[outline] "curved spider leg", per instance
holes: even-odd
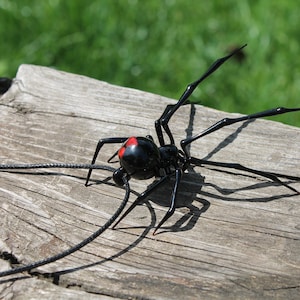
[[[160,178],[159,180],[155,182],[136,198],[136,199],[122,215],[113,226],[112,229],[114,229],[130,212],[138,205],[142,203],[145,199],[147,197],[159,186],[167,179],[171,176],[170,175],[166,175],[166,176]]]
[[[186,103],[193,92],[199,84],[214,72],[225,62],[234,55],[241,50],[246,46],[246,44],[241,47],[235,50],[227,56],[217,59],[201,77],[187,86],[186,89],[178,101],[175,105],[168,105],[163,113],[159,119],[155,122],[155,126],[160,145],[163,146],[165,145],[161,127],[163,127],[170,140],[170,144],[174,144],[174,139],[172,134],[169,128],[168,123],[173,115],[178,109],[180,107]]]
[[[187,149],[187,145],[200,138],[224,127],[235,123],[244,121],[252,119],[254,119],[271,116],[282,114],[295,111],[300,111],[300,108],[292,108],[278,107],[272,109],[240,117],[234,118],[225,118],[217,122],[199,134],[187,138],[181,141],[181,146],[187,158],[191,157],[190,156]]]
[[[98,143],[92,160],[91,165],[94,165],[98,155],[101,149],[104,144],[120,143],[124,143],[128,138],[129,137],[112,137],[110,138],[100,139]],[[93,168],[90,168],[87,175],[85,186],[87,186],[89,182],[89,181]],[[117,153],[117,152],[108,160],[110,161]]]
[[[176,202],[178,190],[178,188],[182,175],[182,169],[179,169],[179,168],[175,170],[175,183],[174,185],[169,208],[167,212],[163,218],[156,227],[153,233],[153,235],[155,235],[158,229],[173,215],[176,207]]]
[[[270,179],[275,182],[279,183],[279,184],[284,186],[291,190],[297,194],[300,194],[300,192],[294,188],[281,181],[275,174],[263,171],[261,171],[249,168],[237,163],[225,163],[221,162],[209,161],[204,160],[193,157],[190,157],[188,161],[192,164],[198,166],[205,165],[209,165],[221,167],[226,168],[230,168],[238,170],[245,171],[251,173]]]
[[[77,251],[85,246],[90,243],[103,233],[104,231],[108,229],[110,225],[114,222],[121,213],[125,207],[129,198],[130,194],[130,187],[126,176],[123,176],[122,180],[123,180],[125,190],[125,194],[124,198],[120,204],[116,211],[105,224],[88,237],[79,243],[60,253],[44,259],[22,266],[17,267],[15,268],[0,272],[0,277],[19,273],[32,270],[32,269],[54,262],[63,258]]]

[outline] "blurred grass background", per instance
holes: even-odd
[[[121,0],[82,1],[78,0],[0,0],[0,76],[14,77],[20,64],[26,63],[52,67],[69,72],[85,75],[119,85],[135,88],[178,99],[188,83],[198,79],[214,60],[227,54],[231,48],[248,43],[242,59],[231,59],[209,78],[203,82],[190,99],[210,107],[230,112],[251,113],[279,106],[300,107],[300,7],[298,1],[218,0],[210,1],[188,0],[155,0],[151,1]],[[300,113],[296,112],[272,118],[296,126],[300,126]]]

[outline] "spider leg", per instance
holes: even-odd
[[[129,137],[110,137],[112,138],[107,138],[99,140],[91,163],[92,165],[94,164],[101,149],[104,144],[120,143],[124,143],[128,138]],[[87,186],[92,172],[93,168],[90,168],[88,172],[88,173],[85,185]],[[109,159],[110,161],[115,155],[115,154]]]
[[[160,146],[164,146],[165,144],[162,128],[162,121],[168,114],[177,104],[170,104],[168,105],[167,105],[163,113],[159,119],[155,121],[155,127],[158,139],[160,143]],[[170,140],[170,144],[174,144],[174,140],[172,135],[171,132],[169,136]],[[186,99],[186,101],[179,106],[182,106],[188,103],[188,99]]]
[[[193,157],[190,157],[189,160],[190,163],[197,166],[205,165],[209,165],[227,168],[230,168],[248,172],[251,173],[267,178],[284,186],[296,193],[300,195],[300,192],[298,191],[294,188],[281,181],[275,174],[270,173],[253,169],[249,168],[237,163],[225,163],[221,162],[209,161],[204,160]]]
[[[175,183],[174,185],[169,208],[167,212],[163,218],[156,227],[153,233],[153,235],[155,235],[158,229],[173,215],[176,207],[176,202],[179,184],[182,176],[182,169],[179,169],[179,168],[175,170]]]
[[[162,177],[157,181],[152,184],[149,188],[139,195],[136,199],[131,205],[122,215],[118,220],[113,226],[112,229],[113,229],[130,213],[135,207],[143,202],[146,197],[150,195],[153,191],[167,179],[171,176],[169,175],[165,175],[167,176]]]
[[[113,226],[112,229],[113,229],[138,205],[142,203],[147,196],[148,196],[162,184],[168,178],[174,173],[161,177],[158,181],[153,184],[136,199],[131,205],[123,214],[119,219]],[[155,229],[153,233],[154,236],[157,231],[163,224],[168,219],[172,216],[175,210],[176,206],[176,201],[178,189],[182,174],[182,170],[179,168],[175,170],[175,183],[174,185],[169,208],[167,212],[163,218],[159,223]]]
[[[173,115],[178,109],[180,107],[186,103],[193,92],[199,84],[214,72],[225,62],[234,55],[246,46],[246,44],[241,47],[235,50],[227,56],[217,59],[201,77],[187,86],[186,89],[178,101],[176,105],[168,105],[163,113],[159,119],[155,122],[155,126],[160,145],[164,147],[165,143],[162,132],[162,128],[164,129],[170,140],[170,144],[174,144],[174,139],[172,134],[169,128],[168,123]]]
[[[271,116],[282,114],[295,111],[300,111],[300,108],[292,108],[278,107],[272,109],[252,114],[240,117],[234,118],[225,118],[217,122],[199,134],[187,138],[181,141],[181,146],[183,150],[187,157],[191,157],[190,156],[187,149],[187,145],[200,138],[224,127],[235,123],[244,121],[252,119],[254,119]]]

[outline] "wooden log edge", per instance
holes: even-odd
[[[193,168],[185,175],[180,188],[179,203],[175,213],[158,236],[152,236],[153,228],[166,212],[171,190],[171,182],[153,194],[143,206],[138,206],[115,230],[109,229],[96,240],[81,250],[59,261],[36,269],[32,274],[24,273],[0,279],[0,299],[7,299],[186,299],[297,299],[300,291],[300,222],[300,197],[285,187],[259,176],[235,170],[207,166]],[[89,163],[99,139],[112,136],[136,136],[155,135],[154,123],[166,106],[175,102],[162,96],[114,85],[86,77],[39,66],[21,65],[10,89],[0,97],[1,163],[33,163],[44,162]],[[9,253],[23,265],[57,253],[79,242],[96,230],[111,216],[124,195],[125,191],[100,181],[111,175],[107,172],[95,171],[93,175],[94,185],[84,187],[85,170],[55,170],[35,171],[28,175],[23,172],[0,172],[0,270],[11,268],[9,261],[3,259],[3,253]],[[251,168],[282,174],[281,180],[300,191],[300,132],[298,128],[267,120],[256,120],[227,127],[192,145],[191,150],[193,156],[214,161],[239,163]],[[198,105],[186,105],[178,110],[170,123],[177,145],[188,134],[196,134],[222,118],[237,116]],[[132,193],[130,202],[154,180],[131,182]],[[103,147],[98,162],[104,164],[120,145]]]

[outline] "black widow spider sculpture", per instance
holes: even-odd
[[[120,166],[113,174],[113,179],[117,185],[122,185],[124,174],[127,179],[134,178],[140,180],[158,177],[159,179],[141,194],[137,198],[113,226],[113,228],[130,212],[165,181],[172,176],[175,176],[175,184],[174,184],[168,211],[156,227],[153,234],[171,217],[175,210],[178,188],[183,173],[189,166],[214,165],[242,170],[256,174],[265,177],[283,185],[299,195],[299,192],[295,189],[282,182],[275,174],[254,170],[243,166],[239,164],[220,163],[202,160],[197,158],[191,157],[188,149],[188,145],[204,136],[209,134],[222,128],[238,122],[296,111],[300,111],[300,108],[288,108],[280,107],[236,118],[225,118],[217,122],[199,134],[184,139],[180,142],[181,150],[176,147],[174,139],[168,125],[171,118],[177,110],[188,102],[188,99],[198,85],[220,67],[224,62],[243,49],[246,44],[224,57],[216,60],[202,76],[194,82],[188,85],[186,89],[176,104],[167,106],[159,119],[155,123],[155,127],[159,144],[159,148],[154,142],[152,136],[140,137],[112,137],[99,140],[92,160],[91,165],[95,164],[97,157],[103,145],[117,143],[123,143],[120,149],[111,156],[108,162],[111,162],[118,155]],[[93,169],[91,168],[88,173],[86,183],[87,187]],[[165,142],[163,129],[169,140],[169,144]]]
[[[89,169],[87,176],[85,185],[88,186],[93,169],[107,170],[113,172],[113,179],[118,186],[122,186],[125,190],[125,195],[123,200],[116,211],[106,223],[91,235],[76,245],[58,254],[27,265],[16,267],[16,268],[0,272],[0,277],[31,270],[38,267],[58,260],[78,250],[91,242],[108,228],[119,216],[122,212],[129,198],[130,192],[129,181],[131,177],[140,180],[158,177],[156,181],[141,194],[137,198],[113,226],[113,228],[130,212],[165,181],[174,175],[175,181],[171,197],[168,211],[156,227],[153,234],[171,217],[175,210],[178,188],[183,172],[187,170],[190,166],[210,165],[241,170],[255,174],[269,179],[277,183],[285,186],[292,191],[299,194],[297,190],[283,182],[278,178],[279,174],[269,173],[248,168],[239,164],[208,161],[200,159],[190,156],[188,145],[200,138],[224,127],[238,122],[296,111],[300,111],[300,108],[288,108],[280,107],[236,118],[225,118],[217,122],[199,134],[183,139],[180,144],[181,149],[177,148],[172,134],[169,128],[168,124],[171,118],[180,107],[188,103],[188,99],[198,85],[220,67],[224,62],[243,49],[246,44],[223,58],[217,59],[199,79],[188,85],[186,89],[176,104],[167,106],[161,116],[155,123],[155,127],[159,143],[158,147],[151,136],[141,137],[112,137],[99,140],[91,164],[75,164],[57,163],[20,165],[14,164],[0,165],[0,169],[26,169],[49,168],[72,168]],[[114,159],[118,155],[120,167],[116,169],[106,166],[95,164],[96,160],[101,149],[106,144],[114,144],[117,143],[123,143],[120,149],[113,154],[108,161],[110,163],[115,162]],[[16,259],[6,252],[2,254],[2,258],[12,260]],[[165,142],[164,133],[169,140],[169,144]]]

